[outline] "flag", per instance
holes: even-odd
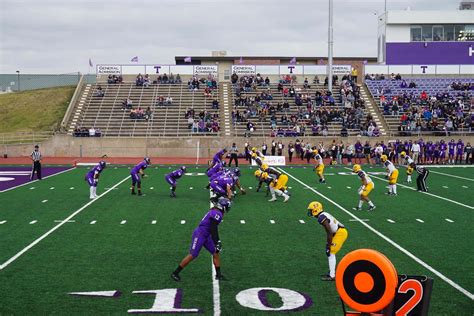
[[[134,56],[131,60],[131,62],[138,62],[138,56]]]
[[[243,64],[243,57],[241,56],[239,60],[239,64]]]
[[[185,64],[186,63],[191,63],[191,61],[192,61],[190,56],[186,57],[184,59]]]
[[[290,64],[296,64],[296,57],[294,57],[290,60]]]
[[[89,66],[92,67],[93,67],[93,64],[91,58],[89,58]]]
[[[367,60],[363,60],[363,64],[365,65],[369,62]]]

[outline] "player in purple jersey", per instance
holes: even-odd
[[[434,150],[434,146],[431,141],[428,141],[425,146],[425,155],[426,159],[425,162],[428,163],[432,163],[433,152]]]
[[[230,210],[231,206],[231,202],[229,199],[222,197],[211,208],[203,218],[198,227],[193,231],[191,245],[189,249],[189,254],[183,258],[181,262],[176,269],[171,275],[171,278],[177,282],[181,280],[179,273],[193,260],[197,258],[203,246],[213,257],[213,261],[216,272],[216,279],[220,281],[224,279],[220,269],[220,252],[222,249],[222,244],[219,237],[218,230],[218,226],[222,221],[224,214]]]
[[[438,164],[439,162],[440,151],[439,149],[440,145],[438,141],[434,144],[433,162],[434,164]]]
[[[422,138],[418,141],[419,147],[420,145],[420,150],[418,158],[417,163],[424,163],[425,159],[426,159],[425,152],[425,144]]]
[[[213,158],[213,164],[218,163],[222,163],[223,161],[224,156],[227,152],[227,149],[225,148],[216,153]]]
[[[450,139],[452,140],[448,143],[448,163],[453,164],[454,164],[454,157],[456,145],[456,141],[455,143],[454,139]]]
[[[441,164],[445,164],[446,157],[447,145],[444,140],[441,140],[439,146],[439,159]]]
[[[171,197],[175,198],[176,196],[175,192],[176,188],[177,180],[181,178],[185,173],[186,172],[186,168],[187,167],[183,166],[178,169],[166,175],[165,174],[165,179],[171,186],[171,190],[170,197]]]
[[[213,178],[210,183],[210,187],[215,196],[212,200],[215,200],[221,197],[227,197],[228,199],[232,199],[234,192],[235,187],[239,188],[240,191],[243,195],[247,193],[242,187],[239,180],[240,172],[239,168],[234,168],[231,172],[225,173],[219,177]]]
[[[459,139],[456,145],[456,153],[455,164],[458,164],[458,160],[460,164],[462,163],[464,150],[464,144],[462,140],[460,139]]]
[[[90,187],[90,199],[94,199],[97,198],[96,189],[97,191],[97,186],[101,172],[105,169],[106,165],[106,161],[100,161],[99,163],[86,174],[85,179],[88,183]]]
[[[138,193],[139,197],[140,196],[142,195],[141,184],[141,177],[145,177],[145,175],[144,171],[151,163],[150,158],[146,157],[145,157],[143,161],[138,164],[133,168],[132,169],[130,173],[132,179],[131,194],[133,195],[137,194],[135,192],[135,185],[137,185]]]

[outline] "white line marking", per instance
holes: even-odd
[[[212,273],[211,274],[213,286],[213,300],[214,312],[214,316],[220,316],[221,314],[220,290],[219,280],[216,279],[216,272],[213,261],[213,257],[211,254],[211,269]],[[213,196],[212,192],[213,191],[209,190],[210,197],[212,198]],[[210,207],[213,207],[213,203],[211,201],[210,203]]]
[[[104,291],[84,292],[72,292],[66,293],[69,295],[81,296],[98,297],[116,297],[120,296],[121,293],[118,291],[115,290],[111,291]]]
[[[248,189],[252,190],[254,188],[252,187],[248,187]]]
[[[300,219],[299,222],[299,223],[304,224],[305,222],[305,221]]]
[[[420,219],[416,218],[418,219],[415,220],[421,223],[424,223],[424,221]]]
[[[326,188],[331,189],[333,188],[329,186]]]
[[[70,190],[74,190],[75,188],[74,187],[70,187]]]
[[[423,194],[424,194],[437,198],[456,204],[470,209],[474,209],[474,206],[467,205],[450,199],[437,195],[427,192],[419,192]],[[416,188],[409,187],[400,183],[397,183],[398,186],[403,187],[416,191]],[[374,175],[370,175],[371,178],[375,178],[382,181],[388,182],[389,181]],[[350,171],[350,167],[345,169],[349,169]]]
[[[444,219],[448,222],[453,223],[454,221],[448,218]]]
[[[29,223],[30,225],[33,224],[37,223],[37,220],[34,220]]]
[[[430,170],[430,172],[437,174],[443,175],[455,178],[457,178],[469,181],[474,181],[474,179],[458,176],[449,174],[436,171]]]
[[[62,222],[57,225],[41,236],[35,240],[30,244],[24,248],[19,252],[2,264],[0,266],[1,271],[33,247],[52,233],[66,223]],[[112,190],[107,190],[95,199],[90,201],[70,215],[64,220],[66,221],[70,220],[89,206],[110,192]],[[129,175],[122,180],[116,184],[115,184],[113,188],[117,187],[124,182],[129,179]]]
[[[474,294],[471,293],[429,265],[395,242],[389,238],[378,231],[368,224],[360,220],[359,218],[349,211],[323,194],[313,189],[312,191],[318,195],[322,197],[349,215],[353,218],[358,220],[364,226],[380,237],[405,254],[419,264],[425,268],[433,273],[441,279],[466,296],[470,299],[474,301]],[[305,187],[309,187],[309,186],[287,172],[282,170],[281,168],[276,168],[283,172]]]
[[[272,224],[275,224],[275,221],[274,220],[270,220],[271,225]]]
[[[150,223],[154,225],[158,222],[155,220],[154,220]]]
[[[154,188],[155,187],[150,187],[150,190],[153,190]]]
[[[14,187],[9,188],[2,191],[0,191],[0,193],[2,193],[18,188],[23,186],[32,184],[33,183],[38,181],[37,179],[35,180],[18,185]],[[42,178],[43,180],[60,174],[71,171],[76,169],[76,167],[75,167],[68,169],[48,176]],[[33,187],[29,189],[31,190],[35,188],[36,187]]]
[[[245,224],[245,220],[240,220],[241,225],[242,224]]]
[[[463,186],[465,185],[461,186],[464,188],[468,188],[468,186]]]
[[[54,190],[56,188],[54,187],[50,187],[50,190]]]
[[[34,190],[35,188],[36,187],[31,187],[30,190]],[[3,191],[2,190],[2,192],[3,192]]]
[[[1,225],[7,222],[6,220],[2,220],[4,221],[0,221],[0,225]]]
[[[193,190],[193,187],[188,188],[191,190]]]
[[[127,221],[125,220],[123,220],[119,223],[122,225],[126,224]]]
[[[94,220],[89,223],[92,225],[96,224],[96,222],[98,221]]]
[[[449,187],[447,186],[441,186],[446,189]]]
[[[75,220],[63,221],[65,220],[56,220],[53,222],[57,222],[61,223],[62,222],[75,223]]]
[[[387,219],[387,221],[391,223],[395,223],[395,221],[391,219]]]
[[[42,203],[45,203],[49,201],[45,199],[46,200],[42,200]]]
[[[187,222],[185,220],[181,220],[181,224],[185,224]]]
[[[347,189],[351,189],[351,187],[350,186],[346,186]]]
[[[350,222],[362,221],[367,222],[371,220],[369,219],[359,219],[361,220],[353,219],[349,219]]]

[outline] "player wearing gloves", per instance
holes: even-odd
[[[90,199],[94,199],[97,198],[97,193],[96,195],[97,187],[97,186],[101,172],[105,169],[106,165],[106,161],[100,161],[97,165],[86,174],[85,179],[88,183],[90,187]]]
[[[220,197],[214,205],[207,213],[201,221],[198,227],[194,231],[192,237],[191,245],[189,249],[189,254],[185,256],[175,271],[171,274],[171,278],[179,282],[181,279],[179,275],[182,270],[193,260],[197,258],[203,246],[213,257],[213,261],[216,271],[216,279],[220,280],[224,279],[220,269],[220,253],[222,249],[222,244],[219,237],[218,230],[218,226],[222,221],[224,214],[230,210],[231,206],[231,201],[224,197]]]
[[[389,195],[393,195],[391,196],[397,195],[397,182],[399,173],[392,162],[390,161],[386,155],[381,155],[381,160],[387,171],[386,179],[387,178],[389,182],[389,191],[386,193]]]
[[[322,281],[334,281],[335,277],[336,263],[336,255],[339,251],[347,238],[348,234],[346,229],[343,224],[337,221],[332,215],[328,213],[323,211],[323,207],[321,203],[316,201],[312,201],[308,206],[307,211],[307,215],[311,217],[317,218],[319,224],[324,227],[327,235],[326,252],[327,257],[328,255],[329,272],[326,276],[322,277]]]
[[[358,191],[360,198],[359,202],[358,207],[352,209],[357,210],[361,210],[364,201],[368,203],[369,205],[369,211],[373,211],[376,207],[373,203],[368,197],[370,193],[373,189],[374,188],[374,184],[370,177],[362,170],[360,165],[356,164],[353,167],[353,173],[357,174],[361,180],[362,184]]]

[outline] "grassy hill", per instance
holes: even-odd
[[[34,132],[55,130],[60,123],[68,106],[68,104],[75,90],[75,86],[67,86],[63,87],[49,88],[4,94],[0,95],[0,133],[13,132]]]

